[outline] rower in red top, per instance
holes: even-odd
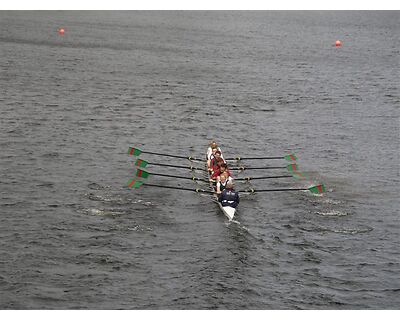
[[[212,170],[212,160],[214,159],[215,155],[215,154],[217,150],[216,148],[212,148],[211,151],[211,155],[210,153],[209,157],[207,152],[207,168],[210,173]]]
[[[214,172],[211,176],[210,179],[210,181],[213,181],[217,179],[217,177],[218,177],[223,174],[224,175],[227,177],[225,178],[232,177],[232,175],[229,170],[226,163],[221,163],[221,164]]]
[[[222,162],[225,162],[223,158],[222,159],[222,154],[221,151],[216,148],[212,148],[212,153],[209,160],[207,161],[207,165],[208,169],[212,174],[216,166],[218,166],[218,163],[222,160]]]
[[[226,163],[223,158],[222,159],[221,153],[218,149],[212,157],[211,156],[210,164],[211,168],[211,172],[214,173],[214,171],[218,169],[222,163]]]
[[[208,147],[206,158],[207,156],[207,165],[208,171],[212,172],[212,168],[214,163],[215,166],[215,161],[212,165],[211,161],[216,157],[216,154],[218,151],[219,155],[218,154],[217,157],[221,157],[223,160],[222,152],[220,148],[217,145],[215,141],[212,141],[210,144],[209,149]]]

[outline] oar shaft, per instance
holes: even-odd
[[[158,173],[151,173],[149,172],[150,175],[159,176],[175,178],[179,179],[183,179],[195,181],[207,181],[205,180],[200,178],[194,177],[190,178],[190,177],[179,176],[175,175],[164,174]]]
[[[292,162],[297,160],[297,157],[293,154],[288,154],[284,156],[269,156],[251,157],[239,157],[229,158],[225,160],[239,160],[237,161],[244,160],[256,160],[265,159],[269,160],[282,159]]]
[[[275,157],[242,157],[226,158],[225,160],[229,161],[238,160],[253,160],[260,159],[273,160],[284,159],[286,158],[282,156],[279,156]]]
[[[189,156],[181,156],[169,154],[159,153],[146,151],[142,151],[140,152],[149,154],[162,156],[175,158],[191,160],[200,161],[204,161],[204,159],[200,159]]]
[[[252,180],[267,179],[272,179],[289,178],[293,178],[293,176],[291,175],[281,175],[279,176],[274,176],[256,177],[251,177],[237,178],[234,180],[239,181],[248,181]]]
[[[318,184],[320,185],[315,185],[308,188],[291,188],[271,189],[263,189],[259,190],[251,189],[240,191],[243,192],[247,192],[251,193],[260,192],[271,192],[290,191],[309,191],[314,194],[321,194],[325,192],[326,190],[324,185],[322,184]]]
[[[191,170],[196,170],[205,171],[205,169],[204,168],[200,168],[189,166],[184,166],[168,164],[156,163],[152,163],[148,162],[149,165],[151,165],[167,167],[179,168]]]
[[[241,192],[246,192],[250,193],[261,192],[272,192],[289,191],[301,191],[310,190],[307,188],[282,188],[280,189],[256,189],[249,189],[238,191]]]
[[[163,188],[172,189],[188,191],[197,192],[213,194],[213,192],[208,190],[200,189],[193,189],[180,187],[168,186],[159,185],[143,183],[145,184],[142,185],[149,186]]]
[[[264,170],[273,169],[285,169],[288,167],[284,166],[272,166],[268,167],[234,167],[230,168],[229,166],[229,170],[241,171],[248,170],[257,170],[266,169]]]

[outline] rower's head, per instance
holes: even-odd
[[[230,176],[228,172],[226,171],[222,172],[220,172],[220,176],[223,176],[221,175],[226,176],[224,177],[228,180]]]
[[[217,148],[212,148],[212,154],[215,155],[218,150]]]
[[[225,183],[225,182],[227,179],[226,175],[223,174],[219,176],[221,182],[224,183]]]
[[[221,167],[222,164],[224,164],[224,160],[220,157],[218,158],[217,156],[216,159],[218,167]]]
[[[225,172],[227,170],[227,166],[225,162],[224,164],[223,160],[222,163],[220,165],[220,170],[221,172]]]
[[[221,157],[221,151],[217,149],[217,152],[216,150],[215,155],[217,159]]]
[[[212,148],[217,148],[217,143],[213,140],[212,140],[209,145],[210,145],[211,148],[214,149]]]
[[[234,188],[234,184],[233,181],[228,181],[226,185],[226,188],[229,189],[233,189]]]

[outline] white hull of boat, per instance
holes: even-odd
[[[225,207],[221,205],[222,204],[218,202],[218,204],[221,210],[229,220],[229,221],[233,220],[236,210],[235,208],[229,206],[225,206]]]

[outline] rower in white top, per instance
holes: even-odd
[[[228,182],[233,182],[233,178],[224,174],[221,174],[217,179],[216,188],[217,194],[219,194],[225,189]]]

